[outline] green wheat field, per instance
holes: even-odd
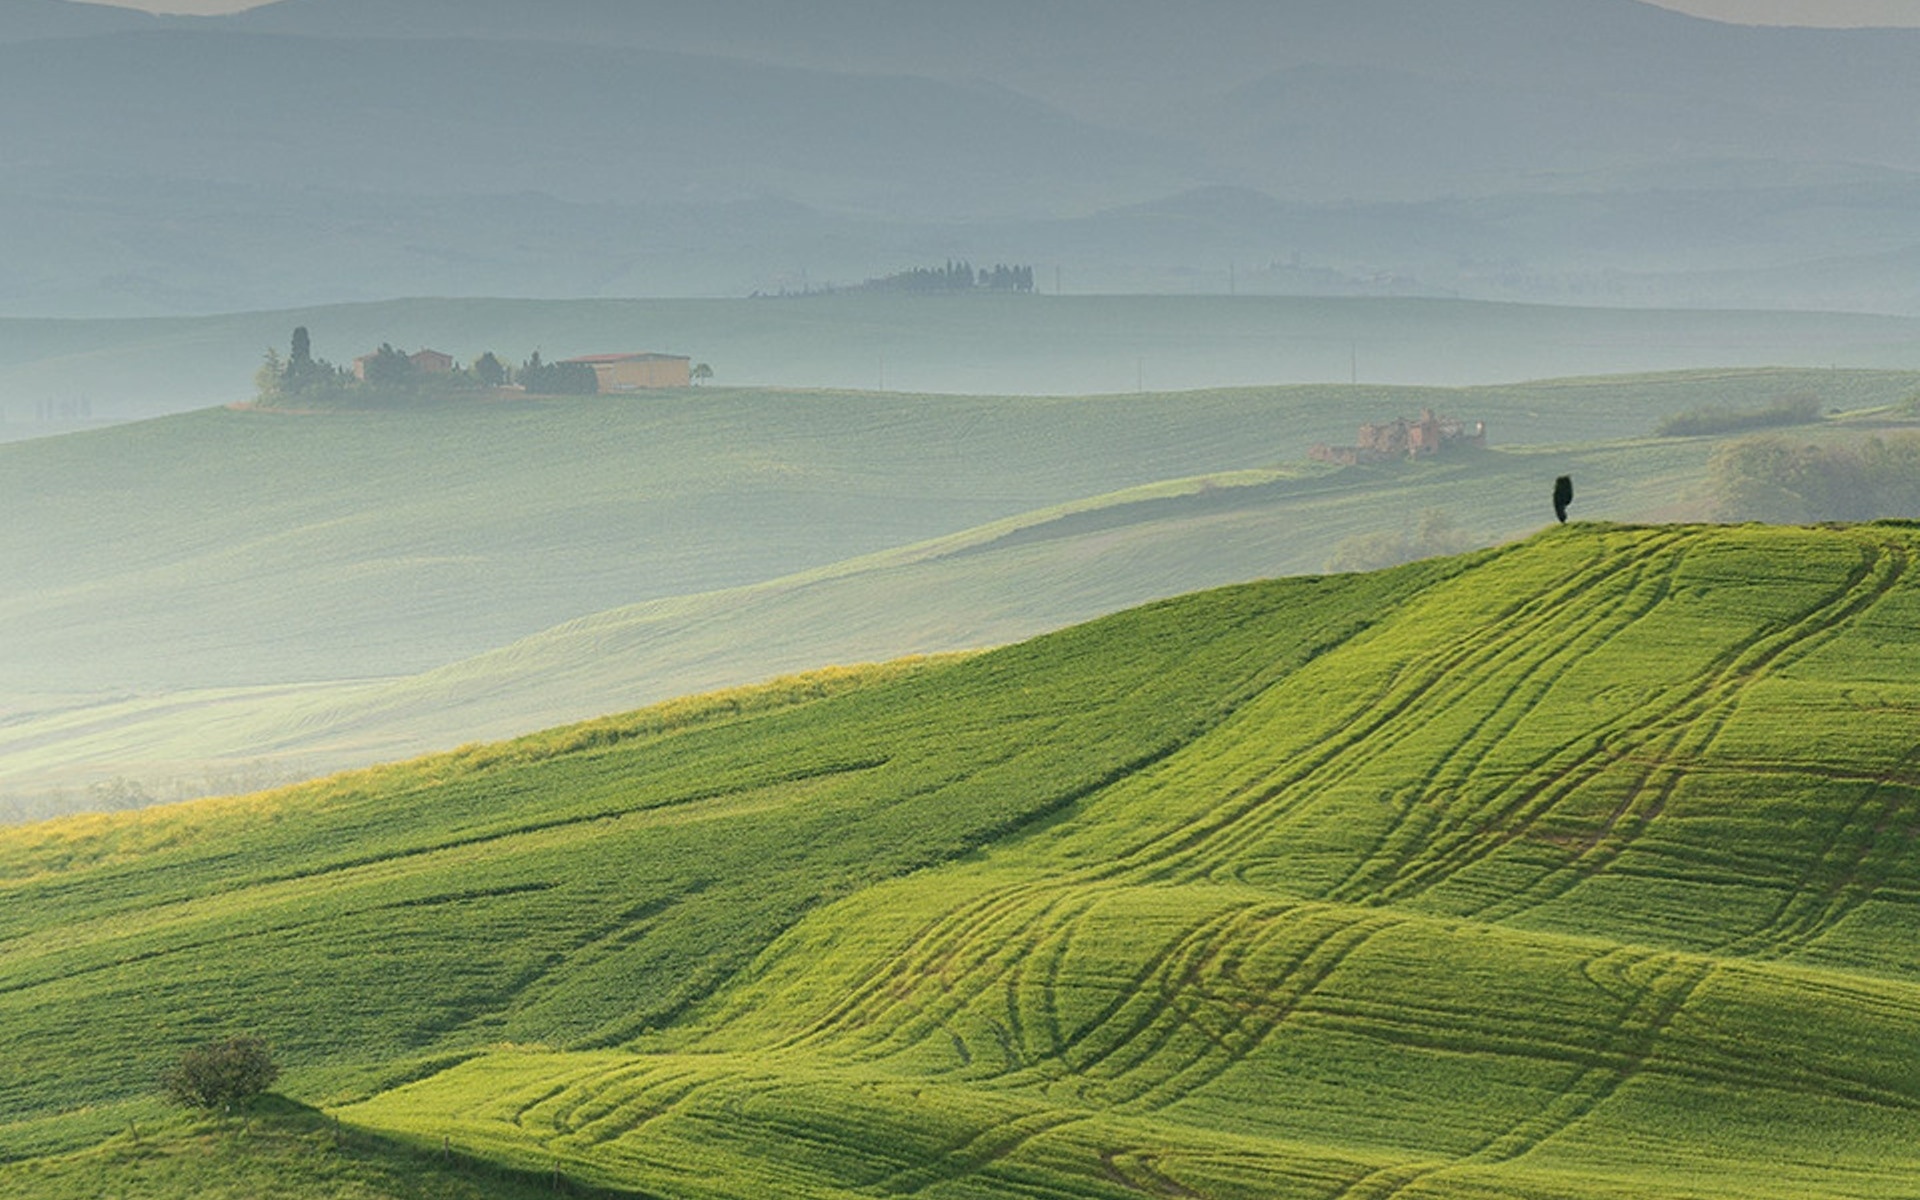
[[[1258,582],[1157,603],[989,653],[817,673],[260,795],[0,830],[0,1196],[424,1196],[1413,1198],[1912,1197],[1920,1177],[1920,528],[1573,524],[1504,547],[1378,573]],[[266,1035],[286,1069],[275,1098],[246,1120],[189,1118],[162,1107],[153,1080],[186,1045],[236,1031]]]

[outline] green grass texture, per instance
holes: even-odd
[[[283,1195],[457,1195],[478,1181],[647,1197],[1516,1197],[1908,1197],[1920,1172],[1920,638],[1919,527],[1636,526],[1575,523],[1510,546],[1371,574],[1277,580],[1166,600],[990,653],[804,676],[256,796],[13,828],[0,842],[0,1195],[77,1195],[127,1179],[162,1197],[294,1159]],[[279,1050],[290,1112],[213,1132],[158,1110],[153,1079],[184,1045],[237,1030],[264,1033]]]

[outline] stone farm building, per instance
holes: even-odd
[[[419,372],[434,374],[451,372],[455,364],[454,357],[438,351],[425,348],[405,356]],[[353,375],[360,380],[365,381],[367,364],[378,356],[377,352],[357,357],[353,363]]]
[[[565,360],[591,367],[597,376],[599,394],[605,394],[664,388],[679,388],[691,386],[691,361],[689,357],[655,353],[591,355]]]
[[[1458,448],[1485,449],[1486,429],[1484,421],[1468,422],[1435,414],[1432,409],[1424,409],[1417,420],[1398,419],[1388,422],[1363,424],[1359,429],[1358,444],[1353,446],[1314,445],[1309,458],[1343,465],[1353,465],[1427,456]]]

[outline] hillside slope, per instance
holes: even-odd
[[[1456,462],[1342,470],[1309,466],[1192,477],[1053,506],[922,542],[744,586],[652,600],[583,616],[475,656],[400,678],[321,680],[296,685],[195,689],[48,703],[0,725],[0,820],[244,790],[503,737],[643,704],[817,667],[999,646],[1134,605],[1264,574],[1317,574],[1348,540],[1402,533],[1433,511],[1452,519],[1461,548],[1520,537],[1551,518],[1540,501],[1541,482],[1569,469],[1581,480],[1584,511],[1640,518],[1705,507],[1696,494],[1710,449],[1704,441],[1644,440],[1570,448],[1489,452]]]
[[[0,556],[18,568],[0,581],[0,820],[17,804],[75,806],[74,794],[117,778],[159,799],[240,789],[431,751],[810,667],[1004,643],[1152,599],[1269,574],[1318,572],[1343,538],[1403,531],[1436,508],[1482,544],[1521,535],[1545,521],[1544,482],[1571,469],[1581,478],[1581,514],[1620,521],[1686,517],[1711,447],[1705,440],[1566,444],[1643,435],[1666,415],[1711,404],[1748,409],[1801,393],[1843,409],[1886,407],[1914,391],[1914,373],[1730,370],[1466,389],[1318,387],[1050,399],[704,389],[631,401],[476,404],[332,415],[214,411],[87,435],[0,447]],[[1302,461],[1314,441],[1351,441],[1358,422],[1430,407],[1488,423],[1500,451],[1448,464],[1327,474]]]
[[[798,680],[255,798],[0,833],[0,1053],[21,1068],[0,1083],[1,1194],[81,1173],[74,1151],[154,1115],[144,1083],[174,1049],[212,1031],[266,1031],[292,1067],[283,1089],[363,1132],[476,1161],[659,1196],[794,1196],[1853,1197],[1908,1194],[1920,1143],[1920,796],[1914,714],[1920,711],[1920,528],[1887,524],[1823,529],[1567,526],[1506,549],[1377,574],[1255,584],[1161,603],[983,656]],[[151,1164],[166,1151],[117,1138],[114,1161]]]

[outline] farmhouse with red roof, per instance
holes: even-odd
[[[597,376],[599,394],[605,394],[664,388],[683,388],[691,385],[691,361],[689,357],[655,353],[590,355],[564,360],[592,367]]]

